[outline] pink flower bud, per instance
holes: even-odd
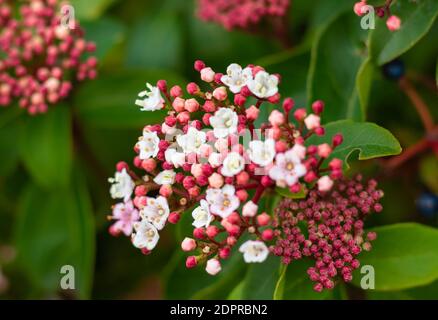
[[[268,176],[263,176],[261,179],[261,185],[265,187],[268,187],[272,185],[273,184],[273,180]]]
[[[157,165],[155,160],[151,158],[149,159],[143,160],[141,165],[143,169],[147,171],[147,172],[151,172],[154,171]]]
[[[197,264],[197,260],[195,256],[189,256],[188,258],[187,256],[186,263],[186,267],[188,268],[192,268],[196,267]]]
[[[214,79],[215,83],[218,84],[222,84],[221,77],[222,79],[223,74],[221,73],[216,73]]]
[[[308,183],[310,183],[317,179],[317,176],[314,171],[310,171],[308,172],[307,172],[304,178],[304,181]]]
[[[230,236],[228,237],[227,238],[227,244],[230,246],[234,246],[236,244],[237,240],[235,237],[231,236]]]
[[[186,88],[187,92],[191,95],[194,95],[200,92],[200,88],[199,87],[196,83],[192,82],[188,84]]]
[[[356,3],[355,2],[354,9],[355,14],[359,16],[363,16],[367,11],[366,9],[367,5],[366,1],[364,0],[361,1]]]
[[[241,190],[236,191],[236,196],[239,198],[240,202],[245,202],[247,200],[248,196],[248,194],[246,190],[241,189]]]
[[[391,31],[395,31],[399,30],[401,26],[401,22],[400,18],[394,15],[393,15],[389,17],[386,22],[387,28]]]
[[[337,134],[333,137],[332,142],[333,147],[336,147],[343,143],[343,138],[342,134]]]
[[[320,100],[316,100],[312,105],[312,109],[314,113],[318,115],[322,113],[324,109],[324,102]]]
[[[180,112],[184,110],[185,106],[185,100],[179,97],[176,97],[172,104],[172,107],[176,110],[174,111]]]
[[[222,176],[223,175],[221,175],[217,173],[213,173],[208,179],[209,183],[212,188],[220,188],[224,184],[224,180]]]
[[[216,111],[216,107],[213,101],[209,100],[206,100],[202,108],[205,110],[203,111],[209,112],[211,113]]]
[[[286,113],[289,113],[293,108],[295,104],[294,100],[291,98],[286,98],[283,103],[283,108]]]
[[[184,108],[189,112],[194,112],[198,110],[199,108],[199,104],[196,99],[194,99],[192,98],[185,101]]]
[[[116,166],[116,170],[120,172],[124,169],[128,170],[129,168],[128,164],[126,162],[122,161],[121,161],[119,162],[118,162]]]
[[[196,241],[194,239],[186,237],[182,242],[181,245],[182,250],[188,252],[194,250],[197,246]]]
[[[223,247],[218,250],[219,256],[222,259],[226,259],[230,256],[231,250],[229,247]]]
[[[287,143],[284,141],[280,140],[275,143],[275,148],[276,152],[281,153],[286,151],[288,147]]]
[[[275,104],[279,103],[281,97],[279,93],[276,93],[276,94],[272,96],[267,99],[270,103]]]
[[[301,109],[297,109],[294,113],[294,118],[298,121],[300,122],[303,121],[307,114],[305,109],[303,108],[299,108]]]
[[[254,121],[255,120],[258,118],[260,110],[256,107],[253,104],[252,106],[245,110],[246,116],[247,119],[250,120]]]
[[[269,224],[271,218],[268,214],[264,212],[256,217],[257,221],[257,224],[260,226],[265,226]]]
[[[159,194],[162,196],[167,198],[172,195],[173,191],[171,186],[169,185],[163,185],[160,187]]]
[[[164,80],[160,80],[157,82],[157,86],[160,91],[165,92],[167,91],[167,82]]]
[[[267,229],[263,231],[261,236],[264,241],[271,241],[273,239],[274,235],[274,233],[272,229]]]
[[[219,228],[216,226],[210,225],[212,226],[208,226],[206,230],[206,233],[208,237],[213,239],[214,238],[218,235],[219,231]]]
[[[282,113],[277,110],[273,110],[270,115],[268,119],[272,126],[278,126],[282,125],[285,121],[285,117],[284,117],[283,113]]]
[[[187,124],[190,119],[190,113],[186,111],[182,111],[184,112],[180,112],[177,116],[177,119],[179,123],[183,124]]]
[[[205,237],[205,235],[204,228],[195,228],[193,231],[193,236],[197,239],[204,239]]]
[[[325,129],[322,127],[318,127],[314,129],[315,134],[319,136],[323,136],[325,133]]]
[[[181,215],[179,213],[175,212],[171,212],[169,215],[168,219],[169,223],[175,224],[178,223],[181,217]]]
[[[201,74],[201,79],[204,81],[209,83],[214,81],[215,73],[210,67],[205,67],[207,68],[203,68],[200,72]]]
[[[342,168],[342,162],[343,164],[342,160],[341,160],[337,158],[336,158],[332,160],[331,160],[329,164],[329,167],[331,170],[340,169]]]
[[[188,190],[189,195],[191,198],[195,198],[199,196],[200,194],[200,188],[196,186],[194,187],[193,187],[189,189]]]
[[[325,143],[318,146],[318,155],[322,158],[328,158],[330,155],[332,151],[332,149],[329,144]]]
[[[312,130],[317,128],[320,127],[320,117],[314,114],[311,114],[307,116],[304,121],[306,126],[308,130]]]
[[[221,265],[218,259],[211,259],[207,261],[206,268],[206,272],[210,274],[211,275],[215,275],[221,271]]]
[[[205,63],[201,60],[196,60],[194,64],[194,67],[196,71],[201,72],[201,70],[205,68]]]
[[[248,201],[243,207],[242,211],[242,215],[245,217],[254,217],[257,213],[258,207],[254,202],[250,201]]]
[[[213,91],[213,96],[216,100],[220,101],[224,101],[227,97],[227,92],[226,88],[222,86],[217,88]]]
[[[318,190],[321,191],[328,191],[332,188],[333,184],[333,180],[328,176],[324,176],[320,178],[319,179],[317,183],[318,185]]]
[[[170,91],[170,94],[173,98],[182,97],[183,93],[183,92],[180,86],[176,85],[172,87]]]
[[[234,101],[235,105],[240,106],[244,106],[244,105],[246,101],[246,97],[244,97],[244,96],[240,94],[236,94],[234,98]]]

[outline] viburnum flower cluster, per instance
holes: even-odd
[[[221,25],[228,30],[237,29],[249,29],[258,24],[264,19],[271,17],[280,17],[285,16],[289,7],[289,0],[198,0],[198,15],[202,20],[215,22]]]
[[[352,280],[352,272],[361,265],[357,257],[362,250],[370,251],[371,247],[370,241],[374,240],[377,235],[373,232],[364,233],[364,218],[373,212],[381,212],[382,206],[379,202],[383,195],[382,191],[377,189],[377,184],[375,180],[371,180],[365,183],[361,182],[362,178],[359,174],[352,180],[341,179],[329,192],[322,192],[318,190],[311,190],[307,198],[298,201],[291,199],[284,199],[275,210],[275,223],[277,236],[275,245],[270,248],[274,254],[282,257],[283,264],[289,264],[304,257],[311,257],[316,261],[314,267],[308,268],[308,274],[311,280],[316,282],[313,288],[317,291],[321,291],[325,288],[330,289],[334,287],[334,276],[341,276],[344,281],[348,282]]]
[[[342,143],[343,137],[339,133],[328,139],[331,143],[309,144],[308,139],[315,135],[324,137],[325,131],[320,118],[325,106],[322,101],[313,102],[311,114],[304,108],[295,108],[292,98],[281,99],[278,88],[281,76],[267,73],[262,67],[253,65],[243,67],[234,63],[228,66],[225,74],[216,72],[201,61],[196,61],[194,66],[204,84],[189,83],[184,90],[178,85],[168,88],[166,81],[160,79],[155,86],[148,84],[135,103],[144,111],[167,110],[167,115],[162,124],[146,125],[134,148],[136,154],[132,170],[126,162],[117,163],[115,176],[109,179],[112,198],[122,201],[113,206],[113,214],[108,218],[116,221],[109,229],[113,235],[124,234],[131,237],[133,245],[147,254],[157,246],[161,232],[167,223],[178,223],[182,214],[191,215],[193,234],[182,241],[181,249],[193,253],[185,260],[188,269],[204,262],[208,273],[214,275],[221,271],[221,261],[228,258],[236,245],[247,263],[264,262],[271,251],[277,255],[282,255],[285,263],[290,262],[287,246],[292,239],[282,240],[288,223],[282,221],[290,215],[277,213],[275,219],[272,212],[264,212],[259,204],[262,197],[276,192],[315,202],[315,197],[331,196],[335,201],[347,201],[344,207],[364,206],[361,200],[341,200],[336,190],[343,188],[342,160],[332,157],[333,150]],[[327,220],[327,228],[342,217],[360,220],[355,210],[349,209],[351,213],[342,212],[340,203],[336,210],[327,210],[333,217]],[[256,130],[255,123],[263,108],[281,103],[282,110],[272,110],[266,123]],[[314,216],[314,224],[306,214],[309,227],[324,223]],[[351,225],[348,219],[340,224],[346,228]],[[286,199],[279,208],[285,209]],[[315,241],[313,232],[310,241]],[[321,238],[331,236],[324,233]],[[311,253],[320,258],[312,249]],[[319,268],[316,272],[323,273]]]
[[[20,107],[27,109],[30,114],[43,113],[47,111],[49,104],[55,104],[68,96],[72,88],[74,79],[79,81],[96,78],[97,59],[93,56],[85,57],[89,53],[95,51],[94,43],[86,41],[83,37],[83,32],[75,21],[75,28],[71,29],[61,24],[61,7],[58,0],[26,0],[17,5],[14,1],[0,0],[0,53],[2,57],[0,64],[0,106],[9,106],[16,98]],[[18,15],[14,10],[18,7]]]
[[[384,5],[380,6],[373,6],[368,4],[366,0],[362,0],[354,4],[354,11],[358,16],[362,16],[369,13],[372,9],[380,19],[381,18],[387,17],[386,23],[387,27],[390,31],[396,31],[400,29],[401,25],[401,20],[398,16],[390,14],[390,7],[393,0],[387,0]]]

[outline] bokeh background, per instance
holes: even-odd
[[[281,73],[280,93],[295,99],[298,106],[308,106],[312,99],[325,99],[327,108],[326,122],[346,118],[361,120],[362,115],[351,112],[358,103],[365,108],[366,119],[387,128],[397,137],[404,148],[413,145],[425,135],[421,120],[397,81],[389,78],[378,64],[371,65],[372,72],[363,84],[357,78],[359,69],[368,55],[367,38],[370,32],[360,29],[359,19],[352,11],[354,1],[324,0],[294,0],[288,16],[290,47],[286,47],[274,38],[240,31],[229,32],[217,25],[200,21],[196,16],[193,0],[72,0],[77,18],[86,32],[86,38],[96,42],[99,61],[99,78],[80,84],[66,103],[68,112],[53,112],[32,118],[11,107],[0,111],[0,266],[2,273],[0,284],[0,298],[120,299],[203,298],[269,298],[269,278],[264,282],[254,281],[254,272],[246,267],[239,257],[229,263],[222,274],[214,279],[202,270],[185,270],[183,254],[178,251],[178,243],[184,236],[184,224],[166,228],[158,247],[150,256],[144,256],[125,238],[114,238],[107,233],[109,223],[106,219],[112,203],[108,190],[107,178],[113,175],[115,164],[120,160],[131,161],[134,155],[133,147],[144,125],[160,121],[163,113],[141,113],[133,102],[146,83],[164,79],[170,84],[184,84],[197,79],[192,63],[199,58],[218,71],[224,71],[230,63],[263,65],[270,73]],[[436,146],[414,156],[395,168],[389,168],[384,160],[352,162],[351,172],[361,171],[367,176],[376,176],[385,192],[384,211],[367,222],[370,227],[405,222],[416,222],[437,228],[437,215],[418,204],[419,198],[438,194],[438,153]],[[433,17],[431,26],[418,42],[397,58],[403,62],[406,76],[430,109],[434,118],[438,120],[438,105],[436,79],[438,48],[438,24]],[[333,292],[320,295],[311,292],[311,285],[303,271],[296,279],[303,284],[297,295],[289,298],[360,299],[432,299],[438,297],[438,282],[432,277],[420,282],[410,282],[401,290],[363,291],[352,285],[341,285]],[[59,290],[60,267],[65,263],[76,267],[78,291]],[[402,19],[424,1],[399,0],[394,6],[394,12],[399,12]],[[430,245],[430,264],[438,267],[438,240]],[[71,163],[70,179],[65,184],[58,169],[63,163]],[[356,90],[366,90],[366,101],[359,101]],[[375,32],[389,33],[381,22]],[[36,131],[43,140],[31,140]],[[414,258],[408,268],[418,269]],[[402,237],[402,241],[415,243],[415,239]],[[363,88],[369,83],[369,91]],[[250,279],[244,285],[242,279]]]

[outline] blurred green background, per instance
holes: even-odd
[[[107,232],[111,201],[108,191],[107,177],[112,176],[118,160],[131,161],[134,155],[133,146],[144,125],[161,121],[163,113],[141,113],[133,102],[146,83],[166,79],[171,86],[198,80],[192,63],[200,58],[217,71],[224,71],[231,62],[260,64],[270,72],[282,74],[281,94],[295,98],[298,106],[308,106],[315,99],[324,99],[327,107],[324,122],[348,118],[374,122],[390,130],[406,148],[425,136],[422,124],[407,96],[402,92],[398,83],[385,77],[381,66],[397,57],[404,62],[407,77],[430,108],[434,118],[438,119],[437,79],[438,31],[436,0],[396,1],[392,9],[412,28],[409,35],[390,34],[380,19],[374,31],[360,29],[360,20],[352,11],[355,0],[294,0],[289,13],[289,30],[292,47],[286,49],[275,39],[237,31],[229,33],[218,25],[205,23],[196,18],[193,0],[93,0],[72,0],[76,15],[86,32],[86,38],[96,42],[100,67],[98,79],[80,84],[70,99],[47,114],[32,118],[11,107],[0,111],[0,267],[9,284],[0,291],[0,298],[122,299],[199,298],[271,298],[278,275],[278,261],[272,259],[260,266],[245,266],[240,256],[236,253],[218,277],[211,277],[202,270],[185,270],[183,254],[178,250],[180,240],[189,234],[188,220],[165,228],[158,247],[150,256],[143,256],[126,238],[113,238]],[[431,149],[390,171],[379,161],[352,162],[352,172],[360,171],[369,176],[376,176],[385,192],[384,211],[367,222],[371,228],[404,222],[415,222],[432,228],[407,223],[393,232],[391,227],[382,227],[382,242],[374,248],[381,264],[377,271],[376,290],[363,291],[353,284],[339,286],[332,292],[315,294],[305,272],[307,262],[302,262],[287,272],[288,281],[283,298],[298,299],[405,299],[438,298],[438,252],[437,215],[424,217],[416,207],[416,199],[425,191],[438,194],[438,159]],[[77,291],[59,290],[60,266],[70,264],[76,267]],[[400,255],[398,263],[390,262],[393,252]]]

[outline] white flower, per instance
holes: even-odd
[[[250,91],[255,95],[260,98],[268,98],[274,96],[278,91],[278,77],[273,75],[269,75],[266,71],[259,71],[254,78],[249,80],[247,85]]]
[[[153,181],[158,184],[161,185],[171,185],[175,182],[175,178],[176,174],[174,171],[175,170],[165,170],[161,172],[154,178],[154,180]]]
[[[227,69],[227,74],[222,76],[221,79],[222,83],[223,83],[229,87],[230,91],[236,94],[240,92],[242,87],[246,85],[249,79],[252,79],[252,72],[250,68],[241,69],[243,68],[239,65],[234,63],[229,65]]]
[[[146,85],[150,91],[146,90],[144,90],[137,95],[141,98],[146,97],[143,99],[136,99],[135,104],[142,107],[140,110],[143,111],[154,111],[162,109],[164,106],[164,100],[161,95],[160,90],[156,87],[152,86],[151,84],[147,83]]]
[[[230,185],[224,185],[221,189],[217,189],[211,188],[206,190],[206,199],[210,206],[210,212],[223,218],[225,218],[238,208],[240,204],[240,200],[238,198],[235,194],[235,190],[234,186]]]
[[[214,168],[219,167],[222,163],[222,155],[220,153],[214,152],[209,155],[208,160],[209,164]]]
[[[275,161],[275,165],[269,170],[269,175],[272,179],[276,181],[278,186],[285,187],[286,185],[291,186],[298,182],[298,179],[306,174],[307,171],[305,166],[301,162],[300,158],[296,151],[291,149],[285,153],[280,153],[276,155]]]
[[[168,148],[165,152],[165,160],[170,163],[176,168],[178,168],[184,164],[186,159],[185,154],[181,152],[176,152],[178,151],[174,148]]]
[[[135,186],[135,184],[130,176],[125,169],[121,169],[123,170],[115,173],[115,178],[109,178],[108,180],[112,185],[110,189],[110,193],[113,199],[119,198],[123,198],[124,202],[128,201],[131,196]]]
[[[272,139],[266,139],[264,142],[259,140],[251,141],[249,144],[249,152],[248,150],[250,160],[255,163],[261,166],[265,166],[271,163],[275,156],[275,141]]]
[[[181,135],[177,137],[177,142],[181,147],[183,150],[185,154],[194,153],[199,153],[201,147],[206,141],[206,133],[198,130],[194,127],[190,127],[187,132],[186,134]]]
[[[227,177],[231,177],[236,175],[241,172],[244,168],[245,164],[245,160],[239,153],[235,152],[230,152],[225,158],[223,162],[223,166],[221,170],[222,175]]]
[[[132,242],[135,247],[142,249],[144,248],[148,250],[152,250],[156,245],[159,239],[159,235],[157,230],[154,225],[145,220],[140,221],[134,224],[134,229],[135,231],[132,236]]]
[[[219,108],[215,113],[210,119],[210,123],[214,130],[214,136],[217,138],[226,138],[229,134],[237,133],[238,118],[237,113],[232,110],[228,108]]]
[[[260,241],[258,241],[248,240],[240,246],[239,251],[243,253],[243,257],[245,262],[248,263],[261,262],[265,261],[269,253],[269,251],[267,247],[264,242]]]
[[[160,196],[156,198],[147,198],[147,202],[146,206],[142,209],[140,213],[141,217],[151,223],[159,230],[163,229],[164,226],[170,213],[170,212],[167,200],[165,197]]]
[[[160,140],[156,132],[152,132],[146,129],[143,132],[143,136],[139,138],[139,141],[137,142],[137,146],[139,150],[139,158],[143,160],[148,159],[152,157],[156,157],[159,151],[159,144]]]
[[[304,159],[306,154],[306,147],[303,147],[305,146],[299,144],[295,144],[292,148],[291,150],[301,159]]]
[[[211,215],[208,203],[205,199],[200,201],[200,206],[199,206],[193,210],[192,214],[192,218],[193,216],[194,221],[192,224],[195,228],[206,227],[208,227],[212,220],[213,220],[213,216]]]

